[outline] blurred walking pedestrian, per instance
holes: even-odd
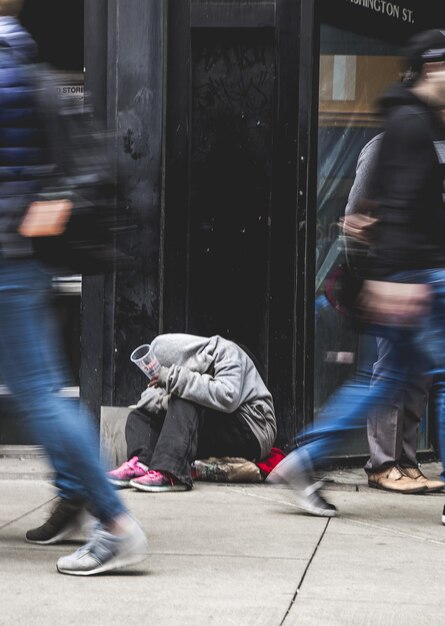
[[[112,488],[99,461],[99,442],[93,419],[84,406],[56,393],[60,387],[62,351],[55,325],[46,321],[51,318],[50,304],[51,272],[33,256],[32,237],[50,235],[63,231],[63,225],[51,219],[43,222],[39,210],[29,218],[30,208],[54,170],[53,164],[49,162],[48,140],[38,111],[33,69],[36,47],[28,32],[20,24],[18,17],[22,0],[0,0],[0,171],[0,375],[14,397],[19,409],[18,418],[36,442],[44,447],[54,468],[60,500],[46,526],[27,538],[39,543],[51,543],[63,534],[66,511],[86,504],[99,521],[88,543],[73,554],[59,559],[57,563],[58,571],[66,574],[91,575],[139,562],[147,556],[147,543],[144,533]],[[45,204],[47,217],[70,214],[70,202],[55,205]],[[27,228],[22,227],[27,214]]]
[[[294,486],[297,503],[306,512],[321,516],[334,516],[337,510],[323,498],[312,472],[323,464],[327,456],[339,450],[348,430],[364,426],[368,410],[379,403],[387,403],[394,391],[400,391],[406,383],[409,369],[415,362],[422,373],[438,374],[439,381],[444,380],[445,368],[445,137],[441,112],[445,105],[445,30],[432,30],[416,34],[408,43],[406,54],[409,82],[393,86],[382,98],[380,104],[386,117],[386,125],[373,179],[374,215],[377,219],[363,271],[364,282],[357,303],[357,310],[368,331],[391,340],[395,346],[385,376],[370,386],[371,371],[361,371],[330,398],[322,410],[316,425],[300,435],[304,442],[284,459],[269,476],[269,482],[284,482]],[[438,425],[441,457],[445,459],[445,382],[438,384]]]
[[[443,480],[434,480],[424,475],[419,466],[417,458],[418,433],[420,424],[424,415],[431,386],[432,378],[418,371],[418,364],[413,362],[407,376],[407,381],[402,390],[396,390],[386,404],[381,404],[371,409],[367,417],[367,433],[370,456],[365,466],[369,486],[393,492],[409,494],[423,492],[425,486],[428,493],[442,490],[444,486]],[[355,233],[348,221],[362,215],[363,205],[372,194],[373,176],[384,134],[380,133],[369,141],[363,148],[358,159],[355,178],[348,199],[344,219],[345,248],[348,261],[354,266],[367,249],[366,241],[356,242],[353,237],[348,237],[347,232]],[[372,370],[372,384],[386,375],[388,366],[391,362],[394,346],[387,337],[376,337],[377,357]]]

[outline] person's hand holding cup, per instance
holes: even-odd
[[[150,344],[143,344],[135,349],[130,356],[131,361],[140,368],[147,377],[149,381],[149,386],[155,386],[158,379],[161,368],[161,366],[152,349]]]

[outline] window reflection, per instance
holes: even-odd
[[[327,25],[322,25],[319,92],[318,175],[317,192],[316,279],[315,396],[315,415],[326,399],[344,380],[352,374],[358,359],[375,360],[375,339],[361,339],[349,326],[348,321],[330,305],[325,296],[326,280],[332,271],[343,259],[342,245],[339,237],[338,220],[343,215],[354,178],[357,159],[364,145],[382,130],[381,121],[376,108],[377,97],[392,83],[400,79],[401,63],[399,51],[395,46],[378,40],[365,37]],[[367,452],[366,434],[354,435],[345,454],[361,454]]]

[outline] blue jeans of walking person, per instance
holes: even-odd
[[[51,277],[35,260],[12,260],[0,259],[0,377],[13,395],[18,407],[17,418],[36,443],[44,447],[56,474],[56,485],[64,498],[86,499],[93,514],[106,524],[126,510],[107,479],[99,458],[99,439],[93,418],[82,404],[73,399],[61,397],[57,392],[65,381],[67,369],[56,326],[51,321],[50,293]]]
[[[380,404],[386,404],[397,390],[401,390],[409,378],[413,363],[422,374],[436,376],[437,404],[437,422],[439,450],[443,466],[445,467],[445,269],[426,269],[400,273],[388,279],[391,282],[429,284],[434,296],[429,314],[415,327],[400,327],[393,326],[370,328],[370,332],[387,337],[394,345],[393,354],[386,371],[375,384],[371,385],[372,367],[358,371],[357,375],[334,393],[323,408],[316,424],[301,435],[305,442],[304,447],[314,467],[321,467],[328,456],[338,452],[347,432],[365,426],[368,410]],[[445,481],[445,469],[441,475]]]

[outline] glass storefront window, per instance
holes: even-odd
[[[348,377],[352,374],[358,359],[376,360],[375,338],[360,337],[350,327],[346,318],[330,305],[325,295],[326,280],[330,273],[344,258],[338,225],[339,219],[343,216],[354,177],[358,157],[364,145],[382,130],[382,121],[377,112],[376,103],[378,96],[391,84],[399,80],[402,68],[400,54],[397,47],[382,41],[358,35],[323,23],[321,27],[320,48],[319,110],[316,257],[316,305],[314,417],[330,394]],[[344,455],[367,453],[367,443],[364,430],[354,434],[344,451]]]

